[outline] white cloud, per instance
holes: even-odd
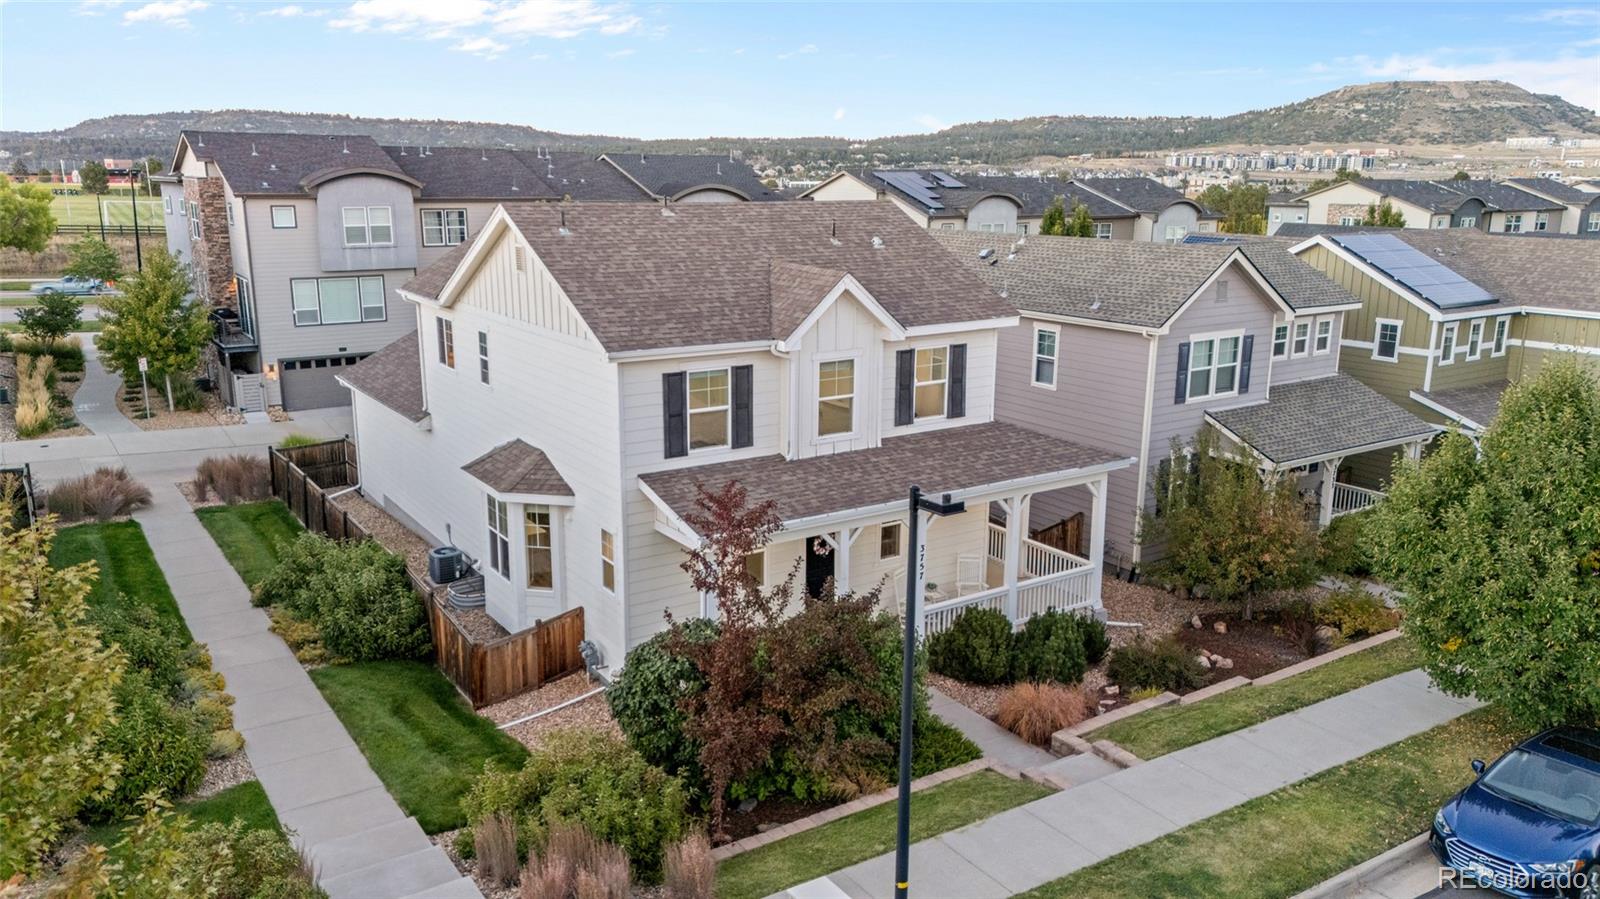
[[[85,16],[100,16],[106,11],[124,5],[125,0],[82,0],[75,9],[75,14]]]
[[[932,114],[924,113],[915,117],[914,121],[920,126],[929,131],[940,131],[948,127],[946,123]]]
[[[489,59],[494,59],[509,48],[508,45],[485,36],[462,39],[450,48],[455,51],[467,53]]]
[[[1379,59],[1362,55],[1336,60],[1348,70],[1353,69],[1363,77],[1381,79],[1424,80],[1503,80],[1537,93],[1557,95],[1568,101],[1593,110],[1600,110],[1600,54],[1563,53],[1551,58],[1520,59],[1504,57],[1468,62],[1449,59],[1445,55],[1448,51],[1410,55],[1395,54]]]
[[[605,53],[606,58],[615,59],[619,59],[628,57],[633,55],[637,52],[635,48],[625,48]]]
[[[272,16],[285,18],[308,17],[321,17],[327,13],[327,9],[308,9],[295,3],[262,10],[258,15],[265,16]]]
[[[626,14],[624,6],[595,3],[590,0],[519,0],[513,3],[501,5],[493,17],[495,31],[504,34],[562,39],[573,38],[595,28],[603,34],[613,36],[633,32],[643,23],[638,16]]]
[[[1545,22],[1570,25],[1600,25],[1600,8],[1589,7],[1587,8],[1555,8],[1542,10],[1537,13],[1515,17],[1518,21],[1533,22]]]
[[[746,52],[745,48],[741,47],[732,51],[732,55],[739,56],[743,56]]]
[[[151,22],[182,28],[189,27],[188,15],[205,9],[210,5],[202,0],[159,0],[125,11],[122,16],[124,24]]]
[[[784,60],[798,56],[815,54],[819,51],[817,45],[809,43],[794,50],[778,54],[777,59]]]
[[[484,23],[493,7],[485,0],[454,0],[448,3],[440,3],[429,0],[360,0],[344,10],[340,17],[329,21],[330,26],[361,32],[375,30],[397,33],[415,30],[428,30],[436,32]]]
[[[846,114],[846,109],[843,107],[838,107],[833,114],[833,118],[836,122],[844,119]]]

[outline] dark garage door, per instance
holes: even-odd
[[[348,390],[334,380],[345,368],[364,358],[365,354],[280,361],[281,388],[284,408],[288,411],[349,405],[350,399]]]

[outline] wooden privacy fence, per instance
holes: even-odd
[[[436,663],[476,709],[536,688],[553,679],[585,668],[578,646],[584,637],[583,609],[578,607],[521,632],[487,642],[476,642],[446,609],[435,584],[406,567],[408,581],[422,599],[427,610]],[[354,441],[346,438],[316,444],[268,451],[273,492],[308,530],[338,540],[365,540],[371,535],[338,504],[328,499],[328,494],[359,484]]]

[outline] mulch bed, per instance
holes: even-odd
[[[733,841],[752,836],[809,816],[838,804],[837,802],[821,801],[805,802],[785,797],[760,800],[749,812],[739,811],[737,807],[730,807],[724,822],[725,829]]]
[[[1234,615],[1212,614],[1201,616],[1202,628],[1185,627],[1177,633],[1178,641],[1198,652],[1205,650],[1234,661],[1232,669],[1212,669],[1211,683],[1237,676],[1255,678],[1305,660],[1310,657],[1302,648],[1294,645],[1285,637],[1274,613],[1259,613],[1250,621],[1245,621]],[[1214,631],[1214,624],[1219,621],[1226,623],[1226,634]]]

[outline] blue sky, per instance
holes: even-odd
[[[98,115],[226,107],[515,122],[554,130],[647,137],[840,135],[862,137],[933,130],[964,121],[1046,114],[1223,114],[1298,100],[1345,84],[1399,78],[1499,78],[1600,108],[1600,2],[1386,3],[840,4],[629,3],[598,0],[365,0],[338,3],[206,0],[100,0],[0,3],[0,129],[56,129]]]

